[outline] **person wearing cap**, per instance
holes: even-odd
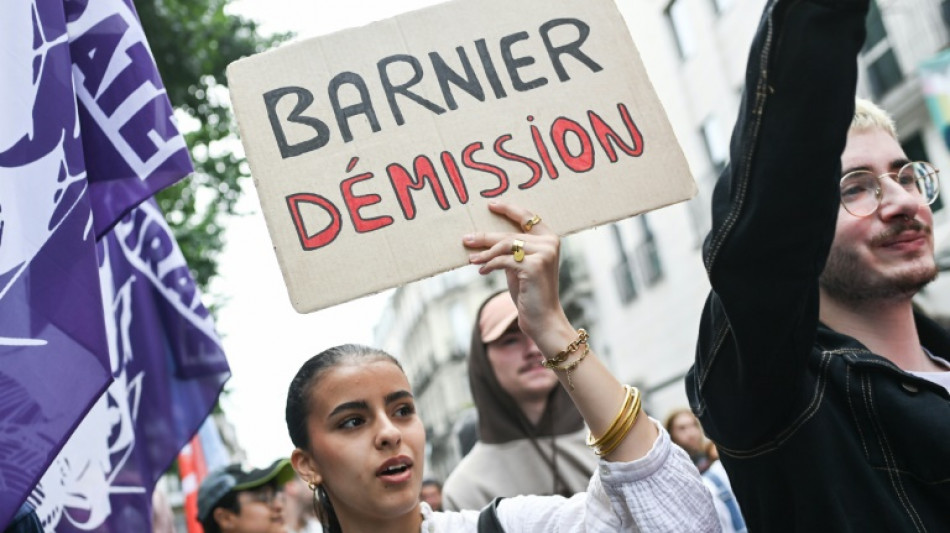
[[[285,533],[287,529],[283,516],[283,485],[296,476],[288,459],[279,459],[267,468],[246,471],[239,465],[232,465],[212,472],[201,483],[198,493],[198,520],[206,533]]]
[[[586,431],[583,419],[565,389],[559,386],[556,372],[542,366],[543,357],[535,342],[518,327],[518,310],[507,290],[491,295],[483,304],[476,316],[468,362],[470,387],[478,415],[479,440],[448,477],[443,488],[443,505],[448,510],[480,509],[496,497],[526,494],[569,496],[586,490],[597,460],[586,444]]]

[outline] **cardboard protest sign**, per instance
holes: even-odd
[[[494,197],[525,206],[563,235],[687,199],[696,190],[687,165],[614,0],[457,0],[365,26],[293,44],[237,61],[227,69],[232,100],[262,208],[294,307],[306,313],[467,264],[461,237],[471,231],[511,231],[514,226],[489,212],[485,204]]]

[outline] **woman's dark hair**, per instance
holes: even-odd
[[[312,357],[303,364],[291,382],[288,391],[285,413],[285,418],[290,438],[294,446],[309,453],[310,445],[309,435],[307,431],[307,420],[310,414],[310,393],[323,373],[341,364],[381,360],[391,362],[402,370],[401,366],[395,358],[384,351],[378,349],[356,344],[346,344],[330,348]],[[314,498],[314,509],[324,528],[327,533],[342,533],[341,527],[324,486],[318,486]]]

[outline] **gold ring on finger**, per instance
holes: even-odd
[[[519,239],[514,239],[512,243],[511,249],[513,257],[516,262],[522,262],[525,256],[524,246],[525,242]]]
[[[541,222],[541,217],[535,213],[529,220],[524,223],[523,228],[526,233],[530,232],[532,228],[536,225]]]

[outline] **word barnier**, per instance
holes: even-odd
[[[464,48],[460,46],[455,49],[464,75],[452,69],[437,52],[430,52],[428,56],[442,94],[445,107],[410,89],[422,81],[424,74],[422,65],[416,57],[406,54],[389,55],[376,63],[380,83],[394,120],[399,127],[406,122],[396,96],[401,96],[435,114],[443,114],[459,107],[452,90],[453,85],[483,103],[486,98],[485,91]],[[298,156],[327,146],[331,138],[330,128],[323,120],[311,115],[305,115],[314,102],[314,94],[305,87],[289,86],[270,90],[262,95],[275,140],[284,159]],[[363,77],[354,72],[347,71],[335,75],[328,83],[327,94],[343,142],[353,141],[349,120],[361,115],[375,133],[381,130],[376,108],[372,102],[367,84]],[[603,68],[580,49],[591,33],[588,23],[572,18],[562,18],[549,21],[540,26],[539,32],[552,67],[561,82],[569,81],[570,77],[562,62],[562,55],[570,55],[595,73]],[[529,33],[522,31],[502,37],[497,44],[508,78],[516,91],[523,92],[547,85],[548,79],[542,76],[526,81],[518,70],[534,64],[536,60],[529,55],[515,56],[513,49],[515,44],[529,39]],[[496,99],[504,99],[507,95],[484,38],[474,41],[484,76]],[[301,126],[313,131],[313,137],[292,145],[288,140],[283,121]],[[564,44],[555,44],[552,40],[551,32],[564,27],[577,29],[577,39]],[[280,116],[277,109],[280,101],[289,96],[296,96],[296,104],[286,117]],[[391,68],[410,69],[412,73],[408,80],[400,83],[393,82]],[[341,91],[352,95],[354,91],[360,96],[358,102],[347,105],[341,104]]]

